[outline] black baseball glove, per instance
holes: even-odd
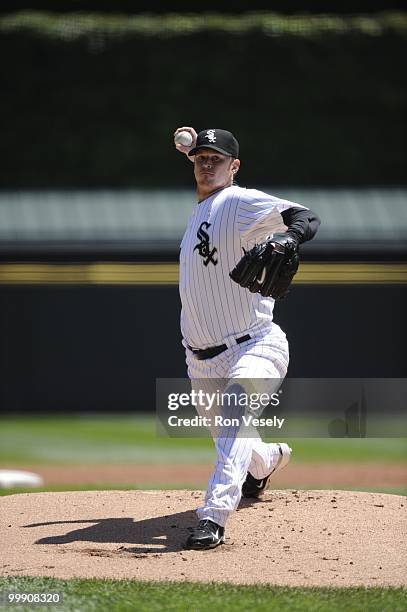
[[[248,251],[243,250],[245,254],[230,273],[230,277],[238,284],[254,293],[259,292],[262,296],[277,299],[282,299],[287,295],[289,286],[299,266],[298,243],[287,233],[276,234],[264,243],[256,245]]]

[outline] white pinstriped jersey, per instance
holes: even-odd
[[[251,293],[230,279],[229,274],[243,254],[242,246],[247,249],[263,241],[273,233],[286,231],[280,212],[292,207],[305,208],[299,204],[284,200],[257,190],[232,185],[214,193],[194,207],[181,243],[180,258],[180,279],[179,286],[182,305],[181,320],[181,330],[185,344],[200,349],[225,343],[230,347],[236,338],[247,333],[258,335],[268,330],[272,324],[274,303],[273,298],[264,298],[258,293]]]

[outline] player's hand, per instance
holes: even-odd
[[[175,134],[182,131],[186,131],[190,133],[192,137],[192,142],[190,146],[185,146],[180,144],[176,144],[174,145],[178,151],[188,156],[189,151],[196,146],[197,134],[197,133],[194,128],[187,126],[182,126],[184,127],[180,127],[175,130],[174,135],[175,137]],[[194,156],[193,156],[188,159],[194,160]]]

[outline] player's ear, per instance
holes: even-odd
[[[235,174],[237,173],[240,167],[240,160],[238,159],[234,159],[231,166],[232,173]]]

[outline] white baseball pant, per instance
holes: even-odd
[[[289,357],[288,345],[285,335],[274,322],[264,335],[254,337],[240,345],[235,344],[214,358],[199,361],[190,350],[186,350],[188,373],[194,388],[194,379],[198,379],[198,387],[208,393],[225,392],[225,388],[219,390],[219,384],[229,380],[234,386],[239,382],[235,379],[272,379],[267,390],[269,394],[276,392],[287,372]],[[248,470],[257,479],[265,478],[271,471],[279,456],[272,452],[276,448],[262,441],[257,431],[253,427],[249,437],[239,437],[238,432],[235,428],[229,428],[227,435],[218,437],[219,429],[212,431],[217,454],[215,468],[210,478],[203,506],[197,510],[199,519],[210,519],[223,527],[232,512],[237,508],[241,498],[241,488]],[[204,406],[197,406],[197,411],[200,416],[209,416]]]

